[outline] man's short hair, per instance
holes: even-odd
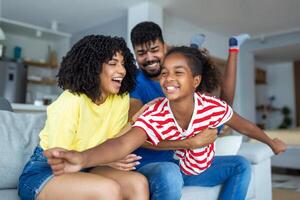
[[[150,21],[146,21],[138,24],[132,29],[131,34],[131,38],[132,46],[135,47],[135,45],[139,45],[151,42],[153,42],[158,39],[159,40],[163,43],[164,43],[163,37],[162,35],[162,31],[158,24],[155,23]]]

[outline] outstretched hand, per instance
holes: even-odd
[[[286,148],[286,144],[281,140],[277,138],[274,138],[273,140],[273,144],[271,148],[272,148],[272,149],[275,154],[279,154],[285,152],[287,147]]]
[[[129,154],[124,158],[118,161],[107,164],[107,166],[124,171],[130,171],[136,169],[135,167],[141,163],[137,160],[140,160],[141,158],[141,157],[134,154]]]
[[[66,150],[62,148],[52,148],[44,151],[44,156],[48,158],[48,164],[50,165],[54,175],[61,175],[65,173],[69,173],[78,172],[82,169],[83,157],[81,153],[76,151],[72,151]]]

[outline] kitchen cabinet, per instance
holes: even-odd
[[[5,46],[5,57],[10,58],[14,58],[15,47],[21,49],[21,58],[28,67],[27,78],[27,95],[26,103],[32,103],[37,99],[41,99],[45,96],[53,95],[57,95],[61,92],[56,83],[56,77],[59,67],[57,63],[60,63],[61,59],[70,48],[70,42],[71,34],[61,32],[56,30],[17,21],[4,18],[0,18],[0,26],[6,35],[6,39],[2,42]],[[54,58],[50,57],[54,55]]]

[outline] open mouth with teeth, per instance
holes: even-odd
[[[114,77],[116,78],[112,78],[112,81],[120,85],[121,85],[123,78],[124,77]]]
[[[167,93],[171,93],[175,92],[180,88],[177,86],[168,86],[164,87],[164,88]]]
[[[155,69],[160,66],[160,65],[159,61],[152,61],[154,62],[149,62],[144,65],[145,68],[150,69]]]

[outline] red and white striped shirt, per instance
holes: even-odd
[[[148,141],[155,145],[164,140],[182,140],[193,136],[197,134],[201,134],[202,130],[209,128],[215,128],[227,122],[231,117],[233,113],[231,107],[221,100],[198,93],[194,93],[195,104],[193,114],[187,130],[182,129],[177,123],[172,112],[167,97],[161,100],[147,109],[137,120],[133,126],[143,129],[148,136]],[[208,146],[196,149],[185,149],[175,150],[175,154],[179,161],[181,170],[188,175],[195,175],[199,174],[208,168],[211,164],[212,159],[214,155],[214,142]]]

